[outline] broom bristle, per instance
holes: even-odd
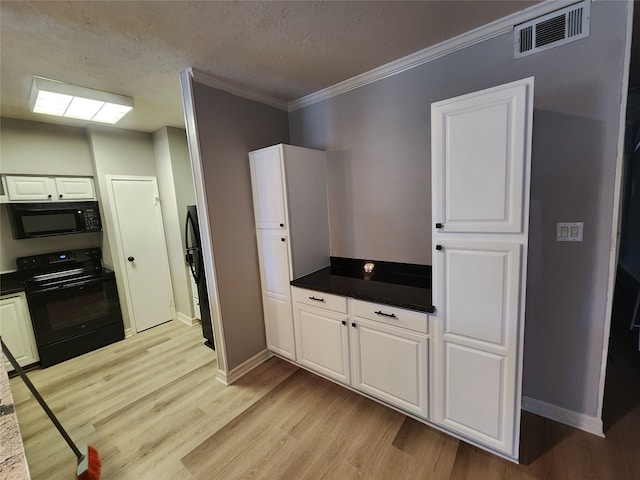
[[[87,455],[88,459],[88,467],[87,471],[77,476],[78,480],[100,480],[101,466],[101,462],[97,451],[93,446],[88,446],[88,451]]]

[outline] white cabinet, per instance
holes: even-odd
[[[346,384],[350,384],[349,331],[349,317],[347,313],[347,304],[345,298],[334,295],[292,288],[294,300],[295,337],[297,349],[297,362],[330,378]]]
[[[351,299],[348,304],[345,297],[293,287],[295,330],[298,363],[327,377],[353,387],[398,408],[426,419],[429,415],[428,406],[428,340],[427,331],[428,315],[399,308]]]
[[[93,179],[88,177],[54,177],[57,194],[57,199],[61,201],[68,200],[91,200],[95,199],[95,195]]]
[[[272,351],[292,360],[296,359],[295,350],[294,329],[290,295],[290,259],[287,233],[283,230],[257,230],[258,255],[260,266],[260,272],[263,295],[263,300],[267,346]]]
[[[442,427],[515,460],[518,458],[522,377],[522,362],[528,233],[531,136],[533,104],[533,77],[524,80],[432,104],[432,142],[433,268],[433,296],[436,315],[432,318],[431,343],[432,367],[432,420]]]
[[[258,254],[261,280],[267,347],[274,352],[292,360],[296,360],[293,314],[289,281],[329,266],[329,237],[326,169],[326,157],[325,152],[280,144],[249,153]]]
[[[19,293],[0,297],[0,335],[3,341],[8,347],[20,366],[30,365],[39,361],[39,358],[32,325],[27,305],[26,298],[24,293]],[[5,364],[8,371],[12,371],[14,369],[5,358]]]
[[[428,318],[427,314],[356,300],[350,300],[351,332],[352,386],[384,401],[423,418],[429,418],[428,385],[429,381],[428,368],[428,341],[427,330]]]
[[[89,177],[56,177],[22,176],[10,176],[5,177],[7,189],[7,197],[10,202],[37,201],[64,201],[87,200],[95,200],[95,193],[93,179]]]

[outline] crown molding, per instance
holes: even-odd
[[[429,47],[358,75],[334,85],[287,103],[289,112],[294,111],[394,75],[439,58],[459,50],[495,37],[513,30],[514,26],[578,2],[572,1],[547,0],[528,8]]]
[[[252,89],[239,86],[233,83],[213,76],[205,72],[190,67],[187,71],[193,80],[199,83],[228,92],[228,93],[271,106],[284,111],[288,111],[288,102],[253,90]]]

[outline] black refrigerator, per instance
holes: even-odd
[[[185,230],[185,237],[186,253],[185,258],[186,262],[189,266],[191,273],[197,286],[201,322],[204,338],[207,340],[203,343],[210,348],[215,350],[210,308],[209,304],[206,280],[204,270],[204,264],[202,254],[200,232],[196,205],[187,206],[187,212]]]

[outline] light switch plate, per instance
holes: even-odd
[[[584,222],[558,222],[556,225],[556,241],[579,242],[583,242],[583,228]]]

